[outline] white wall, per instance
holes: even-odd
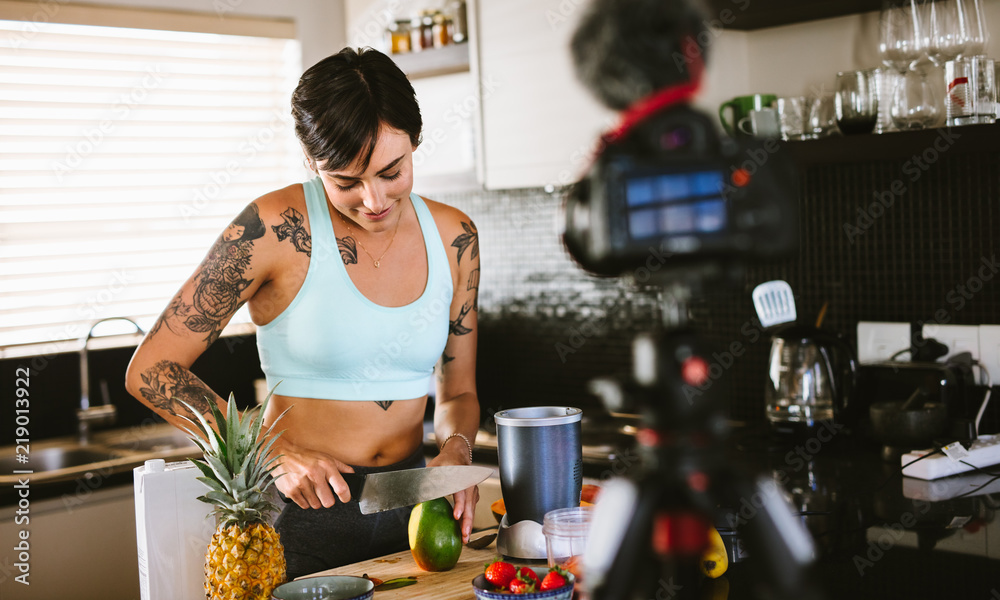
[[[100,0],[103,5],[195,12],[218,15],[221,20],[227,15],[255,17],[289,18],[295,21],[297,36],[302,45],[303,68],[307,68],[322,59],[340,50],[346,43],[343,0],[288,0],[284,1],[266,0]],[[74,4],[94,4],[87,0],[63,0],[59,3]]]
[[[746,32],[724,31],[718,36],[718,44],[710,58],[707,72],[708,80],[701,100],[705,108],[717,107],[720,102],[736,96],[757,93],[771,93],[779,95],[802,95],[822,89],[833,90],[837,72],[879,66],[878,45],[878,12],[865,13]],[[991,42],[987,44],[986,54],[1000,59],[1000,0],[983,0],[987,25],[993,33]],[[735,71],[745,68],[745,76]]]

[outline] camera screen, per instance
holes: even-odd
[[[716,233],[724,230],[727,224],[727,209],[722,193],[724,184],[723,173],[715,170],[630,177],[624,182],[630,237],[635,240],[653,237]]]

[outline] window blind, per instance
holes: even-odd
[[[70,341],[69,348],[99,319],[125,315],[147,329],[194,269],[225,225],[253,198],[307,177],[290,118],[289,98],[301,71],[301,50],[282,23],[276,26],[277,37],[101,26],[0,19],[0,75],[0,356],[17,354],[19,345]],[[249,322],[245,311],[234,317],[234,324]]]

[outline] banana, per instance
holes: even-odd
[[[708,577],[714,579],[719,577],[725,573],[728,567],[728,556],[722,538],[716,528],[712,527],[709,533],[709,546],[703,554],[699,562],[700,568],[703,574]]]

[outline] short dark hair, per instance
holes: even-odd
[[[325,161],[324,170],[341,170],[360,158],[362,168],[366,169],[376,145],[379,129],[383,125],[405,132],[414,146],[420,143],[422,121],[414,90],[405,75],[387,55],[370,48],[355,49],[348,47],[310,67],[301,77],[292,97],[291,103],[296,135],[310,159],[320,162]]]

